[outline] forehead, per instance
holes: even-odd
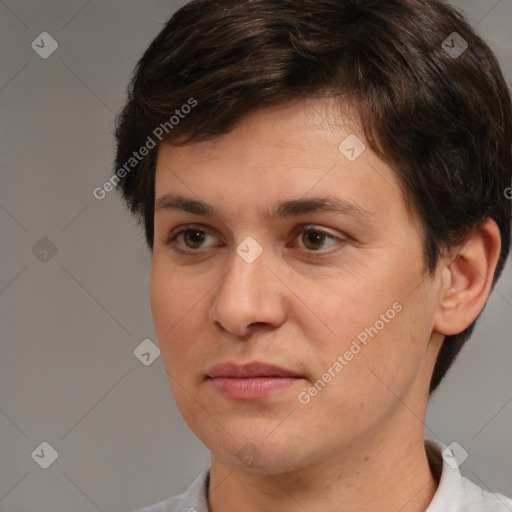
[[[220,209],[232,206],[235,212],[240,205],[267,210],[278,202],[283,200],[337,195],[339,199],[351,202],[370,212],[381,209],[396,215],[400,209],[407,208],[403,198],[401,188],[392,169],[375,155],[369,148],[353,110],[332,100],[307,100],[284,106],[264,109],[245,117],[228,133],[212,140],[180,146],[162,143],[158,152],[156,175],[156,201],[166,194],[178,194],[183,197],[195,198],[205,203],[216,203]]]
[[[257,146],[266,150],[260,155],[263,157],[275,149],[289,158],[296,156],[299,161],[301,157],[307,158],[308,154],[302,153],[306,148],[310,152],[322,153],[330,146],[337,146],[343,134],[362,133],[357,113],[350,103],[344,104],[334,99],[313,99],[309,98],[284,105],[265,108],[252,113],[239,120],[229,132],[209,140],[181,146],[171,145],[177,158],[186,153],[188,159],[193,155],[198,159],[203,158],[213,159],[222,158],[228,153],[235,154],[246,154]],[[161,147],[170,146],[163,143]]]

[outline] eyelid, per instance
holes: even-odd
[[[327,235],[330,237],[335,238],[341,240],[341,237],[333,233],[327,228],[314,224],[303,224],[293,228],[295,229],[291,232],[295,235],[302,232],[306,231],[306,232],[310,231],[322,233]]]
[[[322,233],[327,237],[338,242],[338,244],[347,241],[347,237],[337,235],[333,233],[329,230],[323,227],[313,224],[304,224],[296,227],[293,231],[294,239],[300,234],[306,232]],[[309,256],[311,255],[315,256],[329,255],[337,249],[327,250],[311,250],[303,249],[305,253]]]
[[[212,228],[199,224],[187,224],[177,228],[170,233],[165,242],[171,249],[179,253],[192,255],[193,254],[199,254],[202,248],[196,249],[181,249],[177,243],[177,238],[182,234],[188,231],[192,231],[195,229],[202,232],[211,237],[216,238],[211,232]],[[346,237],[341,237],[333,233],[329,230],[314,224],[303,224],[295,227],[292,231],[294,239],[300,234],[306,232],[313,232],[325,234],[327,237],[340,243],[346,242]],[[313,255],[327,255],[334,251],[328,252],[324,250],[309,250],[302,248],[304,252]],[[294,246],[297,246],[296,241]]]
[[[180,234],[184,232],[189,231],[196,229],[199,231],[203,231],[209,234],[212,228],[209,227],[201,224],[196,224],[192,223],[194,224],[187,224],[180,226],[176,228],[170,233],[169,238],[171,238]]]
[[[211,232],[211,228],[200,224],[188,224],[179,227],[173,230],[166,238],[164,243],[168,247],[175,252],[180,254],[187,255],[192,255],[201,253],[200,249],[195,250],[188,248],[181,248],[177,241],[177,238],[184,233],[195,230],[200,231],[211,237],[216,238]]]

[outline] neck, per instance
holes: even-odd
[[[303,512],[307,510],[321,510],[325,512],[361,512],[369,510],[378,510],[382,512],[425,512],[437,489],[437,483],[430,469],[423,441],[423,431],[420,424],[415,431],[406,432],[399,438],[380,433],[372,439],[365,438],[333,451],[329,457],[287,472],[272,473],[270,468],[247,469],[234,468],[224,464],[212,455],[210,479],[209,506],[211,512],[237,512],[241,510],[248,512]]]

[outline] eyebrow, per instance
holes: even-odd
[[[275,204],[266,215],[272,220],[295,216],[299,216],[319,212],[328,212],[342,214],[352,216],[362,221],[370,221],[375,220],[375,216],[360,206],[342,199],[331,196],[325,197],[318,197],[303,199],[296,199],[280,201]],[[157,199],[155,203],[155,212],[162,210],[177,210],[200,216],[220,216],[218,211],[212,206],[202,201],[175,194],[165,194]]]

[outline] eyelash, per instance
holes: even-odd
[[[170,249],[180,254],[187,255],[193,255],[200,252],[201,248],[197,249],[191,249],[183,250],[178,247],[178,237],[188,232],[194,231],[209,235],[210,233],[200,225],[188,225],[171,234],[168,238],[165,243]],[[300,226],[294,229],[293,234],[294,238],[304,233],[314,233],[324,235],[328,239],[342,243],[345,241],[341,238],[337,237],[326,230],[312,226]],[[301,248],[308,253],[308,256],[322,255],[326,255],[332,252],[327,253],[320,250],[311,250]]]

